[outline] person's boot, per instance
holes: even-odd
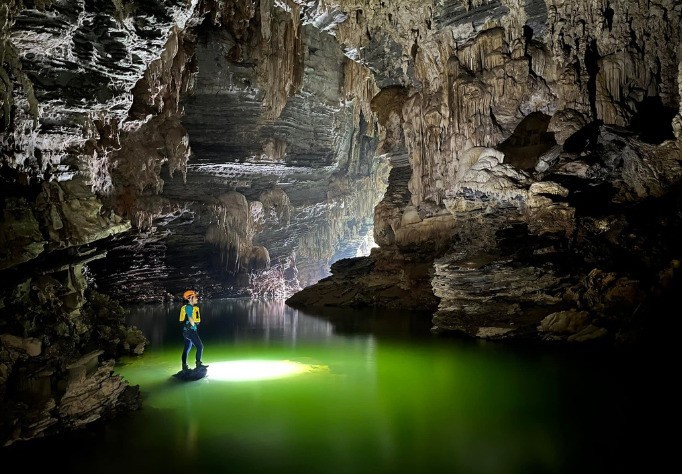
[[[182,371],[188,371],[190,370],[188,365],[186,364],[182,364]]]
[[[196,364],[196,368],[198,369],[202,368],[206,368],[209,366],[204,364],[200,361],[197,361]]]

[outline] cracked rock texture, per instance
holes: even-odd
[[[405,0],[3,0],[0,4],[0,278],[0,388],[3,444],[74,428],[137,406],[136,390],[111,374],[111,361],[122,353],[142,353],[144,341],[109,311],[123,295],[130,301],[176,300],[189,285],[207,296],[251,295],[287,299],[290,305],[376,306],[424,311],[432,317],[434,331],[494,339],[519,338],[552,342],[631,343],[653,340],[669,323],[665,307],[675,303],[680,284],[681,79],[682,5],[674,0],[437,0],[416,2]],[[21,396],[32,392],[37,403],[22,410]]]

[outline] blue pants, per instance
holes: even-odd
[[[193,345],[196,346],[196,361],[197,363],[201,362],[203,351],[203,344],[199,336],[197,331],[188,329],[183,329],[184,347],[182,355],[182,360],[183,368],[186,364],[188,355]]]

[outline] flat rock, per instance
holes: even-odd
[[[193,381],[198,380],[204,378],[207,374],[207,366],[203,366],[199,368],[186,370],[181,370],[172,376],[183,381]]]

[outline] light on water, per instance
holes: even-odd
[[[236,361],[212,362],[208,376],[209,380],[234,381],[250,381],[282,378],[294,376],[314,370],[313,366],[296,362],[285,360],[240,360]]]
[[[178,305],[149,305],[132,308],[129,321],[143,330],[151,343],[142,356],[124,358],[115,371],[141,390],[143,409],[74,435],[45,441],[38,447],[11,449],[4,464],[30,459],[33,467],[49,472],[55,459],[68,474],[225,472],[271,474],[377,474],[460,473],[465,474],[608,473],[638,466],[642,472],[654,472],[652,464],[664,457],[658,447],[655,424],[673,410],[671,377],[656,377],[649,362],[638,359],[622,359],[598,352],[562,352],[489,343],[437,338],[430,334],[430,318],[392,312],[363,313],[349,309],[320,317],[287,307],[284,303],[226,299],[201,302],[202,318],[200,333],[205,347],[202,361],[209,366],[206,378],[187,382],[173,376],[181,369],[182,336],[178,321]],[[187,362],[194,365],[194,349]]]

